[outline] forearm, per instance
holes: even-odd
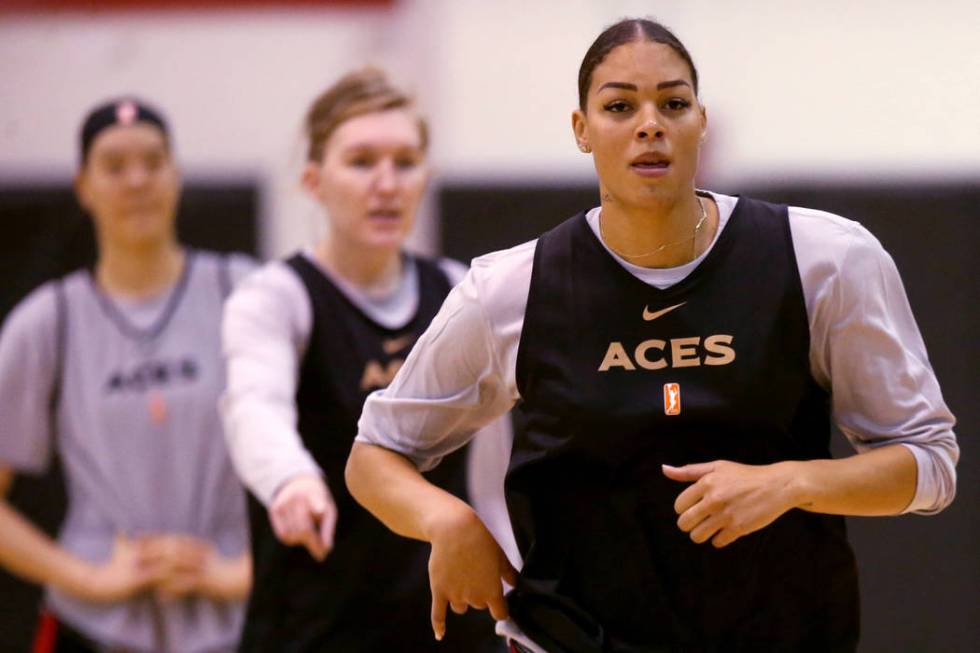
[[[216,601],[235,602],[246,600],[251,590],[252,580],[252,560],[250,552],[246,551],[237,556],[228,558],[222,557],[216,561],[215,568],[203,588],[203,593]]]
[[[90,567],[87,563],[71,555],[39,529],[28,521],[4,500],[0,500],[0,564],[13,574],[32,582],[56,587],[70,594],[75,594],[78,588],[84,584],[86,575]]]
[[[845,458],[829,460],[796,461],[785,463],[792,479],[790,491],[794,493],[796,507],[813,512],[860,516],[893,515],[901,513],[913,499],[916,490],[917,470],[915,458],[905,446],[889,445]]]
[[[232,583],[230,583],[224,598],[229,601],[241,601],[246,599],[250,592],[252,585],[252,558],[250,553],[247,551],[228,561],[232,572]]]
[[[295,408],[285,401],[275,402],[262,396],[246,395],[233,397],[226,395],[222,400],[221,407],[227,445],[236,472],[244,484],[266,506],[270,505],[277,491],[290,480],[304,474],[321,475],[320,469],[304,446],[295,426]]]
[[[405,537],[431,542],[435,532],[443,522],[460,519],[478,519],[472,509],[464,502],[427,481],[410,461],[399,454],[377,446],[355,442],[345,472],[345,477],[348,488],[355,499],[393,531]]]

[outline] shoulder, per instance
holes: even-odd
[[[451,286],[457,285],[465,276],[468,271],[468,267],[462,262],[446,257],[439,257],[431,260],[446,276]]]
[[[878,240],[864,227],[857,222],[829,212],[799,207],[789,207],[788,212],[793,245],[805,300],[812,324],[837,321],[848,306],[861,304],[879,289],[899,281],[894,262]]]
[[[260,267],[260,263],[256,259],[249,255],[239,252],[233,252],[225,255],[226,262],[231,280],[233,285],[237,285],[243,280]]]
[[[208,250],[191,250],[194,260],[194,265],[211,270],[217,270],[226,275],[232,287],[236,286],[260,266],[259,262],[250,255],[240,252],[219,252]]]
[[[275,260],[262,265],[256,265],[238,284],[228,300],[229,305],[287,306],[293,304],[309,305],[308,294],[302,280],[293,268],[283,260]]]
[[[856,221],[825,211],[801,207],[789,206],[788,211],[789,220],[795,243],[801,246],[829,252],[839,251],[855,245],[872,245],[880,248],[880,244],[869,231]]]
[[[525,309],[529,290],[537,240],[532,240],[508,249],[494,252],[473,259],[469,275],[475,291],[488,316],[517,313],[522,315]]]
[[[5,346],[19,347],[34,343],[48,342],[55,335],[59,318],[59,305],[63,300],[58,296],[67,297],[83,281],[81,272],[77,272],[63,278],[49,281],[37,287],[16,304],[3,321],[1,334]]]
[[[284,261],[274,260],[258,267],[235,287],[224,306],[223,331],[227,343],[246,339],[250,342],[255,338],[262,340],[285,338],[297,342],[303,342],[312,326],[312,308],[306,288],[295,270]]]
[[[847,265],[891,260],[879,241],[864,227],[856,221],[825,211],[792,206],[787,208],[793,243],[801,275],[817,269],[840,271]]]

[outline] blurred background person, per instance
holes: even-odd
[[[90,112],[80,128],[80,166],[74,183],[79,202],[91,216],[99,248],[95,265],[38,287],[11,312],[0,336],[0,487],[6,495],[16,470],[31,473],[44,471],[56,449],[66,476],[69,509],[55,543],[4,501],[0,501],[0,563],[14,574],[47,587],[35,651],[98,651],[106,649],[189,651],[231,650],[236,646],[250,573],[244,498],[225,449],[216,403],[225,381],[220,351],[220,317],[223,302],[235,281],[253,266],[247,259],[188,249],[178,242],[174,225],[181,184],[168,129],[160,112],[129,98],[103,104]]]
[[[391,85],[379,69],[366,68],[348,74],[320,94],[308,109],[305,125],[308,148],[301,184],[326,214],[326,235],[312,247],[268,264],[242,284],[228,301],[223,330],[229,382],[222,408],[230,451],[240,476],[254,495],[250,513],[255,576],[242,643],[244,651],[482,651],[498,647],[491,620],[475,612],[459,620],[457,632],[439,647],[426,626],[428,610],[427,545],[397,537],[351,499],[342,478],[364,399],[373,391],[387,386],[465,268],[456,261],[418,257],[403,248],[429,178],[427,126],[406,94]],[[466,449],[450,454],[430,480],[458,496],[466,496]],[[476,460],[470,468],[496,482],[496,496],[502,511],[502,470],[506,457]],[[502,451],[511,438],[506,422],[498,421],[476,438],[488,440],[487,452]]]

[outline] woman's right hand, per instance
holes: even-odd
[[[269,509],[269,518],[276,536],[283,543],[289,545],[303,545],[316,560],[322,561],[333,548],[334,533],[337,517],[337,510],[326,484],[319,475],[306,474],[295,477],[283,485],[275,495]]]
[[[489,609],[494,619],[499,621],[509,617],[501,580],[512,586],[516,584],[517,573],[494,538],[474,511],[461,501],[455,507],[440,514],[430,531],[432,548],[429,563],[429,570],[432,599],[431,621],[435,638],[440,641],[445,633],[447,603],[456,614],[464,614],[468,608]]]

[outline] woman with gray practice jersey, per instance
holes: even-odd
[[[98,244],[96,265],[39,287],[12,311],[0,336],[0,487],[9,489],[13,471],[42,472],[56,447],[64,468],[68,497],[67,515],[55,543],[0,499],[0,563],[17,576],[46,586],[45,604],[35,642],[35,652],[109,650],[194,652],[232,650],[236,645],[251,574],[244,497],[226,453],[216,403],[225,381],[220,351],[220,309],[234,282],[253,266],[247,258],[187,250],[176,241],[175,221],[179,182],[165,122],[154,109],[126,98],[100,106],[89,114],[81,129],[81,163],[75,186],[79,201],[93,218]]]

